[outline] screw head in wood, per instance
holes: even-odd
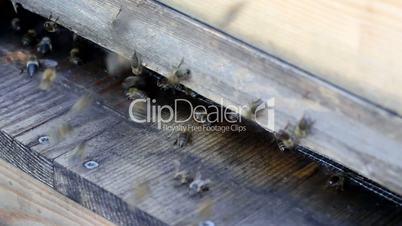
[[[47,136],[42,136],[38,138],[38,142],[41,144],[49,144],[50,142],[49,137]]]
[[[98,167],[99,165],[100,164],[95,161],[91,160],[90,160],[88,161],[87,161],[83,164],[86,169],[94,169]]]

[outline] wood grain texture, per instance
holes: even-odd
[[[398,159],[402,158],[400,150],[402,139],[402,119],[397,115],[327,83],[311,75],[291,66],[209,27],[154,1],[146,0],[139,1],[129,0],[87,1],[79,0],[63,1],[63,5],[58,1],[32,0],[17,0],[27,9],[47,17],[51,14],[59,18],[58,22],[85,37],[128,58],[135,50],[143,56],[143,63],[149,68],[163,75],[169,74],[174,66],[183,58],[185,67],[191,69],[191,79],[183,83],[206,97],[219,103],[223,98],[225,106],[235,105],[240,106],[247,105],[258,98],[267,99],[274,97],[276,102],[275,109],[276,113],[275,124],[276,131],[282,128],[289,122],[294,123],[305,114],[310,115],[315,121],[313,134],[302,141],[302,145],[320,154],[336,161],[402,195],[402,167]]]
[[[7,108],[3,113],[0,130],[13,133],[12,138],[20,143],[31,155],[40,156],[51,164],[50,180],[56,190],[85,207],[120,225],[198,225],[201,221],[210,220],[219,225],[363,225],[400,225],[402,208],[376,195],[348,179],[345,185],[345,192],[339,192],[326,188],[326,183],[331,172],[297,152],[281,152],[271,144],[272,136],[262,129],[249,125],[247,132],[241,133],[199,132],[193,134],[190,144],[181,149],[173,145],[178,133],[157,129],[156,124],[136,124],[127,119],[127,107],[130,102],[121,90],[120,82],[124,77],[117,78],[107,75],[100,63],[103,59],[96,54],[96,61],[90,61],[81,67],[72,66],[65,57],[69,54],[58,49],[51,58],[59,62],[58,76],[49,94],[39,91],[37,79],[28,79],[26,75],[16,76],[18,69],[12,65],[0,65],[0,84],[13,85],[0,98]],[[190,196],[187,186],[176,186],[174,178],[174,160],[179,160],[184,168],[195,174],[198,170],[204,177],[212,180],[210,190],[198,196]],[[38,135],[50,134],[64,122],[69,122],[74,130],[59,143],[51,139],[48,145],[38,144]],[[91,93],[96,101],[81,111],[71,115],[70,107],[79,97]],[[151,78],[150,91],[159,100],[184,95],[163,92],[156,88],[156,80]],[[0,43],[0,50],[7,51],[19,49],[18,38],[13,35]],[[11,162],[17,165],[38,162],[34,157],[22,155],[27,160]],[[88,160],[96,161],[100,166],[90,171],[83,165]],[[21,155],[20,149],[6,151],[11,157]],[[31,97],[33,114],[26,110],[27,99]],[[57,109],[56,105],[61,108],[52,115],[48,109]],[[63,102],[59,102],[59,97],[64,97]],[[77,149],[84,143],[83,149]],[[148,70],[144,76],[150,75]]]
[[[402,93],[399,88],[402,84],[400,73],[402,69],[399,62],[402,42],[399,38],[402,31],[401,15],[402,11],[402,4],[398,1],[345,0],[328,2],[324,0],[301,0],[286,1],[276,0],[256,0],[251,1],[243,0],[225,0],[221,1],[207,0],[184,1],[176,0],[160,0],[165,4],[222,30],[265,51],[315,74],[321,78],[345,89],[357,95],[370,100],[377,104],[402,114]]]
[[[8,226],[33,225],[52,226],[50,225],[67,226],[78,225],[82,226],[87,225],[100,226],[115,225],[110,222],[88,210],[70,200],[11,165],[0,159],[0,225]]]

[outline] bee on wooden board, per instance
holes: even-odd
[[[83,61],[82,61],[81,57],[80,50],[79,48],[74,48],[70,50],[69,57],[69,62],[76,65],[81,65]]]
[[[178,146],[178,147],[182,148],[188,144],[189,142],[190,144],[191,138],[191,133],[188,131],[182,131],[184,132],[180,132],[175,142],[174,141],[174,145]]]
[[[23,46],[27,47],[30,46],[34,45],[36,43],[37,39],[37,34],[35,30],[33,29],[29,29],[23,36],[21,41]]]
[[[193,178],[188,170],[184,169],[181,169],[181,165],[180,161],[176,160],[173,161],[175,168],[174,180],[178,183],[176,185],[180,186],[181,185],[186,185],[190,184],[193,180]]]
[[[126,90],[133,87],[136,88],[143,88],[147,85],[146,84],[145,80],[143,76],[127,76],[122,83],[122,88]]]
[[[288,123],[285,127],[285,128],[281,130],[276,134],[275,135],[278,145],[278,146],[281,151],[290,150],[294,149],[302,138],[304,138],[310,134],[314,121],[310,118],[304,115],[303,116],[299,121],[296,126],[292,125]]]
[[[210,187],[211,181],[210,179],[202,179],[201,173],[198,171],[194,179],[190,184],[189,186],[190,194],[191,195],[199,194],[203,192],[208,191]]]
[[[21,32],[22,29],[21,24],[21,20],[18,18],[13,18],[11,21],[11,28],[16,32]]]
[[[39,61],[38,61],[36,56],[35,55],[31,55],[28,59],[26,65],[26,69],[28,73],[31,78],[32,78],[34,74],[35,75],[39,68]]]
[[[49,90],[53,83],[56,77],[56,70],[52,68],[47,68],[43,73],[42,80],[41,80],[39,88],[42,90]]]
[[[311,132],[312,127],[314,123],[314,121],[310,118],[307,116],[303,115],[303,116],[299,121],[295,128],[294,133],[297,138],[303,138],[310,134]]]
[[[140,54],[135,51],[132,57],[131,58],[131,69],[133,74],[139,76],[137,75],[141,75],[143,72],[142,58]]]
[[[184,64],[184,60],[183,57],[178,65],[173,67],[173,70],[166,78],[158,80],[158,84],[157,82],[158,87],[165,89],[172,88],[176,88],[180,83],[180,82],[188,80],[190,78],[191,72],[189,69],[183,68],[182,67],[183,62]]]
[[[53,48],[52,47],[51,39],[50,38],[45,36],[41,40],[37,45],[37,52],[43,55],[44,55],[52,51]]]
[[[58,31],[59,30],[57,22],[58,18],[55,19],[55,21],[50,20],[52,19],[52,15],[50,15],[48,21],[44,22],[43,26],[46,31],[50,33],[54,33]]]
[[[330,176],[327,182],[326,188],[332,188],[337,191],[344,191],[344,189],[345,177],[341,174],[337,173]]]
[[[147,95],[142,91],[137,88],[133,87],[132,87],[128,89],[125,94],[126,95],[128,99],[132,100],[139,99],[143,99],[147,98]]]

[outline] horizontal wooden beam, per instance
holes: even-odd
[[[81,225],[101,225],[110,226],[115,225],[110,222],[88,210],[45,185],[36,180],[29,175],[17,169],[12,165],[0,159],[0,225],[58,225],[62,226]]]
[[[402,145],[402,121],[400,117],[328,83],[312,75],[287,64],[271,56],[187,16],[180,13],[167,6],[151,0],[109,0],[105,1],[95,0],[86,1],[82,0],[51,1],[45,0],[18,0],[24,7],[47,18],[51,14],[64,26],[97,43],[128,58],[136,51],[142,55],[144,66],[166,76],[184,58],[183,66],[191,70],[191,79],[182,83],[200,94],[219,103],[223,100],[225,106],[235,105],[240,106],[247,105],[259,98],[267,100],[274,97],[276,104],[275,108],[276,114],[275,122],[276,130],[284,127],[288,122],[295,123],[306,113],[315,120],[313,134],[300,142],[302,145],[322,155],[334,160],[402,195],[402,153],[399,149]]]

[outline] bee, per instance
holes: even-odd
[[[300,120],[295,128],[294,133],[297,138],[301,138],[305,137],[312,132],[311,131],[314,121],[310,118],[304,115]]]
[[[39,88],[43,90],[48,90],[52,85],[56,77],[56,71],[55,69],[47,68],[43,73],[42,80],[41,80]]]
[[[132,87],[127,90],[125,94],[128,98],[128,99],[132,100],[139,99],[143,98],[141,99],[147,98],[147,95],[142,91],[134,87]]]
[[[129,60],[122,56],[114,53],[109,53],[106,58],[106,64],[107,72],[111,75],[117,75],[120,73],[125,71],[130,68],[130,64]]]
[[[11,21],[11,27],[14,31],[19,32],[22,30],[21,26],[21,22],[19,18],[13,18]]]
[[[181,170],[181,165],[179,161],[178,160],[174,160],[175,169],[174,180],[177,181],[177,185],[186,185],[190,184],[193,180],[193,178],[188,170],[182,169]]]
[[[133,74],[136,75],[141,75],[143,71],[142,59],[140,54],[135,51],[131,59],[131,69]]]
[[[123,89],[128,89],[132,87],[139,88],[144,88],[145,86],[145,80],[143,76],[129,76],[127,77],[126,77],[122,84]]]
[[[338,191],[344,191],[344,189],[345,177],[342,175],[338,173],[339,174],[334,174],[330,176],[327,182],[327,188],[332,188]]]
[[[173,88],[177,88],[180,83],[181,82],[189,79],[191,74],[191,71],[188,69],[183,69],[182,66],[183,62],[184,64],[184,60],[183,57],[178,65],[173,67],[173,70],[166,78],[158,80],[158,84],[157,82],[158,87],[162,88],[163,89]]]
[[[80,56],[80,49],[78,48],[74,48],[70,50],[69,62],[76,65],[80,65],[82,64],[82,60]]]
[[[37,37],[37,34],[35,30],[34,29],[30,29],[27,31],[28,32],[24,34],[22,38],[22,45],[26,47],[29,46],[33,45],[36,41]]]
[[[200,108],[196,108],[194,111],[194,118],[196,122],[204,124],[207,123],[208,119],[208,111],[207,113],[206,109]]]
[[[135,203],[137,203],[142,202],[150,193],[151,195],[151,189],[148,181],[145,181],[137,183],[133,186],[134,188],[134,195]]]
[[[74,149],[72,153],[73,153],[72,159],[75,160],[80,161],[78,162],[83,162],[85,154],[85,152],[86,142],[84,142],[86,141],[82,142]]]
[[[90,95],[83,95],[85,96],[81,96],[74,104],[71,108],[70,112],[78,112],[90,105],[90,104],[92,101],[92,96]]]
[[[52,45],[51,40],[50,38],[45,36],[45,38],[44,36],[38,44],[37,47],[37,52],[43,55],[44,55],[52,51]]]
[[[57,22],[58,18],[54,21],[51,20],[52,15],[50,15],[49,20],[45,22],[44,22],[43,26],[46,31],[50,33],[54,33],[58,31],[59,30]]]
[[[38,71],[39,67],[39,63],[35,55],[31,55],[28,59],[26,66],[27,71],[30,77],[34,77],[32,76]]]
[[[54,140],[61,141],[64,139],[73,132],[73,128],[70,124],[66,123],[62,124],[57,130],[55,136],[56,139]]]
[[[185,132],[180,132],[174,144],[175,145],[179,146],[181,148],[188,144],[190,141],[191,137],[191,133],[187,131],[183,131]]]
[[[198,171],[193,181],[189,184],[190,195],[200,194],[202,192],[208,191],[211,183],[211,180],[207,179],[202,179],[201,173]]]
[[[275,135],[277,142],[277,144],[279,148],[281,151],[290,150],[294,149],[298,142],[297,138],[295,137],[291,131],[293,130],[288,127],[291,127],[288,123],[285,128],[281,130],[276,134]]]
[[[263,100],[261,99],[257,99],[247,106],[247,110],[245,116],[246,118],[251,119],[256,116],[256,112],[260,106],[263,106],[261,105],[265,104]]]

